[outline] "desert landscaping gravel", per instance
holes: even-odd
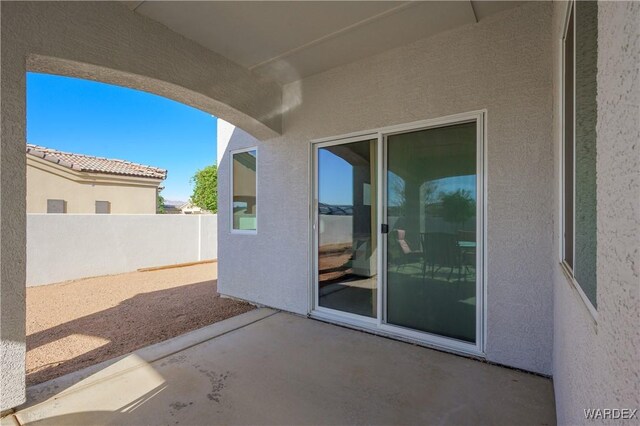
[[[133,351],[145,346],[156,343],[248,311],[255,308],[248,303],[220,297],[217,291],[217,262],[177,268],[90,278],[43,286],[27,288],[27,385],[33,385]]]

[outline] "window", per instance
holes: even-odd
[[[231,157],[232,161],[231,186],[232,188],[232,230],[241,233],[255,233],[257,230],[257,148],[250,148],[233,152]]]
[[[574,2],[569,12],[564,40],[563,111],[563,207],[563,258],[563,262],[586,301],[595,309],[597,305],[596,290],[596,252],[597,248],[596,199],[596,132],[597,110],[597,57],[598,7],[597,2]]]
[[[66,213],[66,202],[65,200],[55,199],[48,199],[47,202],[47,213],[55,213],[57,214]]]
[[[98,214],[110,214],[110,202],[108,201],[96,201],[95,204],[95,213]]]

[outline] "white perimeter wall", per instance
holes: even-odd
[[[256,235],[231,234],[228,208],[219,211],[219,290],[224,294],[303,314],[309,311],[311,278],[309,201],[310,185],[310,140],[325,137],[481,109],[487,109],[487,275],[487,328],[486,353],[488,360],[546,374],[552,373],[554,205],[553,101],[552,3],[532,2],[485,19],[478,23],[447,32],[288,84],[284,88],[283,137],[259,141],[236,128],[228,149],[258,146],[258,231]],[[225,155],[219,165],[219,198],[221,206],[229,206],[229,158]]]
[[[140,268],[159,266],[213,259],[217,259],[217,215],[127,215],[27,214],[27,286],[35,286],[88,277],[134,271]]]
[[[353,243],[353,216],[333,215],[319,215],[319,237],[322,245]]]

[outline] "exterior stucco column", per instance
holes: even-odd
[[[5,45],[5,36],[10,27],[8,23],[7,3],[1,3],[1,29],[0,120],[0,374],[0,412],[24,402],[26,330],[25,318],[26,236],[26,162],[25,158],[26,88],[25,59],[20,50]]]

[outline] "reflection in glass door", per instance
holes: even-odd
[[[377,317],[377,227],[376,204],[377,197],[376,164],[377,140],[367,140],[319,147],[316,152],[317,170],[317,195],[316,227],[317,255],[316,275],[317,281],[317,303],[319,307],[373,318]]]
[[[477,234],[476,223],[477,199],[476,152],[476,122],[446,126],[387,136],[387,222],[390,228],[387,238],[386,323],[472,343],[476,342],[476,264]]]

